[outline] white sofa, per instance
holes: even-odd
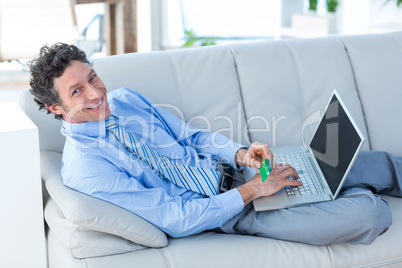
[[[364,149],[383,150],[402,156],[401,125],[402,111],[402,31],[388,34],[258,42],[161,52],[112,56],[95,60],[94,66],[109,90],[124,86],[138,91],[184,120],[202,129],[221,132],[237,142],[248,144],[253,141],[267,142],[270,146],[297,145],[309,140],[318,118],[334,88],[338,91],[367,139]],[[39,128],[42,174],[43,182],[50,197],[45,193],[45,218],[49,228],[47,233],[49,266],[58,268],[89,267],[176,267],[402,267],[402,199],[386,196],[393,213],[393,223],[389,230],[368,246],[364,245],[337,244],[324,246],[316,246],[259,237],[206,232],[181,239],[172,239],[144,220],[125,210],[108,203],[76,192],[64,186],[60,174],[62,148],[65,140],[59,131],[61,123],[37,109],[28,91],[23,93],[19,104]]]

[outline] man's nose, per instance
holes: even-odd
[[[87,95],[86,93],[88,99],[97,99],[101,97],[102,93],[96,88],[89,84],[86,87],[86,91]]]

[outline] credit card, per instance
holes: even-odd
[[[272,170],[272,166],[271,168],[270,161],[266,158],[265,158],[262,163],[261,167],[259,169],[262,179],[263,182],[265,182],[265,181],[271,172]]]

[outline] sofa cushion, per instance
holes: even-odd
[[[359,245],[354,245],[345,243],[339,244],[328,245],[328,250],[332,257],[332,267],[402,267],[402,257],[401,253],[402,243],[401,236],[402,238],[402,199],[400,198],[382,195],[381,197],[389,204],[392,212],[392,224],[386,232],[380,236],[369,246],[361,244]]]
[[[356,88],[352,70],[343,42],[335,38],[321,38],[313,41],[309,39],[303,40],[286,40],[279,42],[260,42],[252,45],[252,50],[249,44],[243,43],[232,45],[238,72],[243,99],[249,134],[252,141],[258,141],[268,143],[271,147],[282,146],[294,146],[309,143],[323,112],[334,89],[336,89],[365,137],[368,137],[363,114]],[[362,149],[370,149],[367,142]]]
[[[66,220],[61,210],[57,206],[51,198],[46,204],[44,213],[46,221],[49,227],[54,233],[60,243],[63,246],[76,258],[87,258],[105,256],[141,250],[146,248],[148,248],[117,236],[102,232],[95,231],[85,228]]]
[[[68,221],[86,229],[114,235],[144,246],[151,247],[165,247],[168,243],[165,233],[143,219],[128,211],[112,204],[81,193],[64,186],[60,173],[62,155],[59,153],[45,151],[41,153],[42,178],[46,186],[47,191]]]
[[[400,73],[402,69],[402,51],[401,47],[402,39],[402,32],[396,32],[394,33],[343,37],[354,73],[357,87],[365,116],[371,148],[373,150],[380,150],[387,151],[396,155],[402,155],[402,145],[400,134],[402,131],[402,126],[400,116],[402,113],[402,104],[401,106],[402,92],[401,88],[402,82],[402,77]]]

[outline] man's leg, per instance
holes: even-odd
[[[348,176],[343,187],[343,188],[356,187],[365,187],[370,189],[374,192],[398,197],[402,197],[402,158],[385,152],[377,151],[362,151],[359,155]]]
[[[233,233],[254,235],[318,245],[346,242],[357,244],[361,243],[366,244],[370,244],[375,238],[389,227],[392,221],[391,213],[387,203],[378,196],[373,194],[370,190],[362,188],[349,188],[342,193],[335,201],[326,202],[299,207],[269,211],[256,212],[252,206],[248,206],[244,211],[221,227],[224,232]]]
[[[271,211],[255,212],[252,205],[224,225],[221,229],[229,233],[241,233],[321,245],[324,244],[344,242],[370,244],[375,238],[389,227],[392,221],[391,212],[386,202],[372,192],[402,197],[402,157],[397,157],[388,153],[373,151],[361,151],[344,185],[344,190],[336,200],[307,206]],[[250,170],[247,170],[248,176],[250,176]]]

